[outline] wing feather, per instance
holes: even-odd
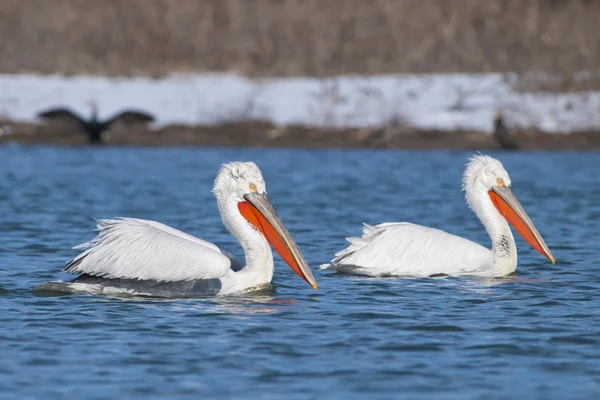
[[[107,126],[115,123],[128,125],[131,124],[142,123],[146,123],[155,122],[155,117],[147,113],[131,110],[127,110],[113,116],[106,121]]]
[[[409,223],[384,223],[376,226],[364,224],[363,236],[358,238],[347,238],[349,245],[341,251],[336,253],[330,268],[334,269],[338,266],[355,266],[360,267],[360,273],[376,276],[383,276],[387,275],[404,276],[426,277],[438,274],[455,275],[476,274],[484,273],[493,263],[493,255],[491,251],[476,243],[440,230]]]
[[[220,251],[216,245],[197,238],[158,222],[131,218],[97,220],[97,229],[99,233],[95,238],[74,248],[85,250],[66,265],[65,271],[69,273],[82,273],[97,277],[151,280],[162,282],[217,278],[224,276],[230,270],[231,260]]]
[[[85,126],[85,121],[76,113],[66,108],[59,108],[55,109],[51,109],[40,113],[38,115],[39,118],[58,121],[76,125],[81,126]]]

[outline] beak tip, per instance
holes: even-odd
[[[316,283],[312,283],[311,285],[314,290],[317,290],[318,289],[318,285]]]
[[[556,261],[554,257],[552,256],[551,255],[550,260],[552,263],[553,264],[555,264]]]

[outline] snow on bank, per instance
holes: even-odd
[[[600,92],[554,94],[532,93],[519,93],[513,89],[514,75],[498,74],[440,74],[365,76],[345,76],[327,79],[299,78],[250,79],[234,75],[218,74],[174,75],[160,79],[141,78],[73,77],[28,75],[0,75],[0,118],[28,122],[36,121],[36,112],[50,107],[67,106],[85,115],[90,113],[88,103],[92,98],[98,103],[100,116],[105,117],[124,108],[138,108],[156,114],[159,126],[173,123],[192,124],[210,124],[253,119],[267,120],[279,125],[298,124],[326,127],[365,127],[386,125],[395,120],[425,129],[433,128],[442,130],[469,129],[491,132],[494,111],[503,110],[512,126],[536,127],[549,132],[565,132],[600,128]]]

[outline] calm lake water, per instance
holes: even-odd
[[[361,222],[410,221],[441,228],[488,245],[489,240],[481,224],[465,205],[460,187],[464,164],[471,153],[443,151],[297,150],[167,148],[159,149],[115,148],[0,147],[0,355],[0,398],[58,398],[178,398],[349,399],[404,398],[489,399],[512,398],[599,398],[600,388],[600,153],[491,153],[503,162],[513,181],[513,189],[558,260],[554,266],[518,237],[519,265],[515,279],[484,281],[468,278],[426,279],[373,279],[318,270],[344,245],[344,237],[361,234]],[[78,295],[43,297],[31,290],[44,281],[71,278],[61,271],[65,262],[78,253],[70,248],[93,237],[94,217],[130,216],[161,221],[241,254],[233,238],[224,230],[210,189],[220,164],[232,160],[254,160],[262,169],[273,204],[313,268],[320,289],[314,291],[277,257],[273,289],[242,297],[186,299],[124,299]]]

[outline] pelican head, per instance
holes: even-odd
[[[220,209],[224,225],[235,235],[237,230],[248,228],[260,234],[291,268],[295,272],[315,289],[317,289],[317,284],[307,263],[297,245],[272,206],[267,196],[266,187],[261,171],[254,162],[231,162],[223,165],[215,180],[213,191]],[[247,226],[240,227],[240,223]]]
[[[500,161],[489,156],[479,154],[472,157],[468,163],[463,178],[463,190],[466,192],[468,197],[469,191],[479,191],[483,190],[487,193],[495,187],[501,184],[507,187],[511,187],[511,180],[507,172]]]
[[[513,226],[516,231],[535,249],[550,260],[554,264],[555,260],[548,247],[523,208],[511,190],[511,179],[500,161],[485,155],[475,155],[468,162],[463,178],[463,188],[468,204],[477,215],[481,215],[479,211],[487,206],[482,202],[491,202],[500,215]]]

